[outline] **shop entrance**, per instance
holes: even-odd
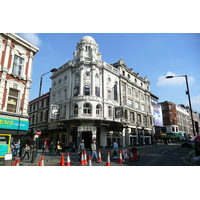
[[[82,139],[84,139],[85,147],[86,148],[90,148],[90,146],[92,142],[92,132],[90,131],[83,131],[82,134]]]

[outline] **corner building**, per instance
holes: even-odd
[[[26,135],[28,131],[29,126],[28,105],[29,96],[30,92],[30,88],[32,81],[32,68],[34,57],[39,50],[39,48],[29,42],[18,35],[13,33],[0,33],[0,134],[11,134],[14,139],[19,139]]]
[[[120,146],[133,145],[139,145],[151,144],[152,124],[152,116],[150,112],[150,92],[149,90],[150,84],[147,78],[142,78],[132,70],[128,68],[122,59],[118,63],[110,64],[102,61],[97,42],[90,36],[85,36],[77,43],[76,50],[73,55],[73,59],[63,65],[51,76],[52,84],[50,95],[50,105],[58,105],[60,108],[60,114],[58,119],[51,118],[51,111],[48,124],[49,136],[68,145],[70,141],[75,141],[77,145],[81,139],[85,139],[85,144],[88,149],[94,137],[102,148],[111,146],[116,138]]]

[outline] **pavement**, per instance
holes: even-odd
[[[42,153],[42,150],[38,150],[37,156],[34,163],[31,162],[31,156],[29,160],[25,156],[24,160],[20,160],[19,166],[38,166],[43,155],[44,157],[44,166],[60,166],[61,158],[61,156],[55,156],[47,152],[48,153]],[[107,148],[104,149],[102,148],[100,149],[102,161],[98,163],[96,161],[94,157],[92,161],[91,160],[91,165],[94,166],[106,166],[108,154],[109,153],[107,152],[112,150]],[[70,161],[70,166],[86,166],[90,165],[88,163],[83,165],[81,165],[79,160],[79,156],[77,152],[73,153],[70,152],[70,157],[69,155]],[[188,155],[187,154],[184,161],[189,164],[192,165],[200,165],[200,159],[198,162],[195,158],[195,154],[194,150],[191,150]],[[128,158],[125,162],[125,163],[120,164],[118,159],[113,159],[110,155],[110,165],[113,166],[129,166],[123,164],[129,164],[126,162],[131,162]],[[0,162],[0,166],[12,166],[12,162],[16,160],[14,157],[12,161],[5,161],[1,159]],[[64,151],[66,152],[61,152],[61,155],[64,154],[64,165],[66,165],[67,161],[67,155],[69,151],[69,150]],[[144,145],[142,146],[135,146],[138,150],[142,148],[150,148],[155,146],[153,145]],[[90,155],[91,151],[86,149],[86,156]],[[123,149],[130,149],[134,147],[130,146],[128,147],[123,147]],[[170,144],[168,145],[172,145],[174,144]]]

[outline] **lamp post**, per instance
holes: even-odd
[[[38,120],[39,106],[41,97],[41,93],[42,87],[43,76],[51,72],[56,72],[57,70],[58,69],[54,68],[49,71],[45,73],[40,76],[40,80],[39,93],[38,102],[38,106],[36,116],[36,132],[39,130],[37,130],[38,128]],[[35,162],[36,154],[36,147],[35,140],[34,138],[34,143],[33,147],[32,158],[31,162],[33,163]]]
[[[178,76],[166,76],[166,78],[182,77],[185,77],[187,90],[186,93],[188,96],[189,103],[189,107],[190,111],[192,124],[193,131],[194,137],[195,135],[194,122],[193,118],[192,109],[190,97],[190,95],[188,83],[187,75],[182,75]]]

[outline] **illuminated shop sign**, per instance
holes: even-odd
[[[29,126],[29,121],[14,119],[4,118],[0,118],[0,129],[6,129],[21,130],[28,130]]]

